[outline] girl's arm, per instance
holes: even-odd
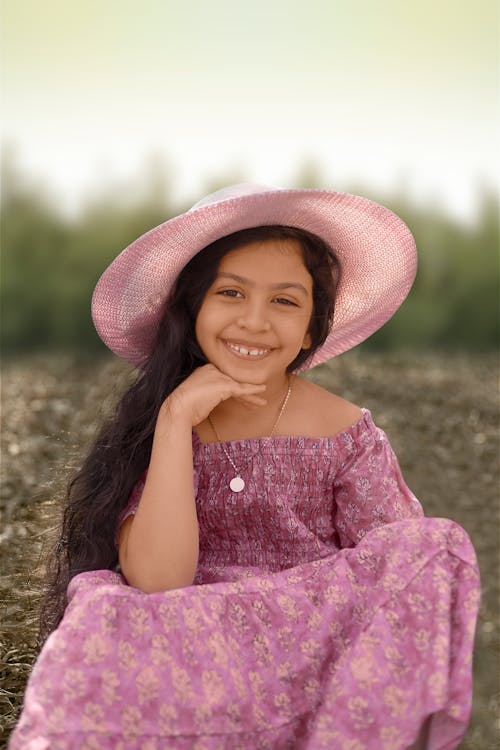
[[[164,405],[158,417],[146,481],[136,514],[125,521],[120,531],[119,544],[120,567],[129,584],[148,593],[192,585],[198,559],[198,530],[193,483],[192,424],[180,415],[175,415]]]
[[[129,584],[149,593],[192,585],[197,567],[199,540],[193,478],[192,427],[202,422],[217,404],[233,396],[244,398],[255,403],[266,404],[257,394],[265,387],[239,383],[225,375],[212,365],[206,365],[193,372],[166,400],[160,410],[156,425],[149,467],[144,488],[136,514],[125,521],[119,534],[119,558],[122,571]]]

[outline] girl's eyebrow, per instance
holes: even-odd
[[[304,293],[307,297],[308,293],[303,285],[297,282],[282,282],[271,286],[271,290],[280,290],[289,288],[293,288]],[[253,288],[256,286],[255,282],[235,274],[224,272],[218,273],[216,278],[227,277],[249,286]]]

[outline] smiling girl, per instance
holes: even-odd
[[[470,713],[472,648],[479,587],[475,556],[466,533],[450,520],[424,518],[422,508],[405,483],[386,434],[376,426],[370,413],[299,376],[300,372],[348,350],[377,330],[395,311],[409,292],[416,270],[415,246],[409,229],[388,209],[356,196],[319,190],[285,190],[240,184],[208,196],[189,211],[153,229],[124,250],[101,277],[92,300],[96,329],[109,348],[138,367],[137,381],[124,395],[71,484],[41,634],[47,639],[30,678],[23,712],[10,748],[126,748],[148,750],[164,748],[341,748],[350,749],[456,748],[464,734]]]

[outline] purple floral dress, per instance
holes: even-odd
[[[46,643],[36,663],[26,691],[24,710],[11,739],[10,750],[163,750],[167,748],[203,750],[303,749],[400,750],[415,740],[423,720],[432,714],[428,747],[433,750],[455,748],[466,731],[471,703],[471,658],[479,595],[479,580],[474,551],[464,530],[450,520],[425,518],[420,505],[406,485],[387,438],[365,409],[361,420],[340,434],[326,438],[283,436],[234,441],[226,445],[247,484],[243,492],[235,495],[227,486],[232,471],[220,443],[204,444],[192,434],[200,536],[199,566],[193,586],[149,595],[129,586],[118,572],[103,570],[80,574],[71,581],[68,592],[69,603],[63,621]],[[142,487],[139,483],[122,518],[135,511]]]

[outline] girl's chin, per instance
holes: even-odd
[[[246,363],[241,361],[229,362],[221,358],[212,358],[207,361],[213,365],[224,374],[233,379],[239,382],[257,385],[266,384],[276,376],[276,373],[272,373],[263,363]]]
[[[222,372],[237,381],[258,385],[266,383],[269,378],[269,373],[265,372],[263,368],[256,368],[255,366],[233,365],[229,366],[225,364],[218,367]]]

